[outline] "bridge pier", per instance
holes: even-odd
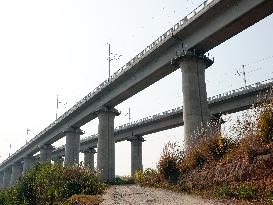
[[[131,176],[134,176],[135,172],[140,170],[141,171],[143,170],[142,157],[142,142],[146,141],[140,136],[134,136],[134,137],[127,140],[131,142]]]
[[[4,170],[3,181],[3,188],[8,188],[10,186],[11,174],[11,168],[9,167]]]
[[[117,110],[113,108],[111,109],[104,107],[103,107],[97,112],[99,120],[98,131],[98,139],[97,160],[97,168],[100,173],[100,180],[109,182],[114,180],[115,178],[115,150],[114,129],[114,118],[120,114]]]
[[[23,174],[24,174],[34,166],[35,162],[35,157],[33,156],[27,156],[24,158],[23,169]]]
[[[64,161],[63,157],[61,156],[57,156],[53,158],[52,159],[55,165],[56,164],[62,165]]]
[[[80,164],[79,163],[80,143],[80,135],[84,134],[83,133],[81,129],[77,128],[78,129],[70,128],[65,131],[66,138],[65,153],[65,158],[64,162],[65,166],[70,167]]]
[[[203,55],[199,55],[189,51],[183,53],[179,56],[172,60],[172,64],[181,68],[182,74],[183,107],[184,133],[185,144],[185,148],[190,147],[194,145],[199,142],[202,134],[204,134],[203,130],[206,130],[209,119],[209,112],[208,108],[206,87],[205,78],[205,69],[212,65],[213,61]]]
[[[90,168],[92,170],[94,170],[94,155],[96,152],[97,151],[93,148],[89,148],[89,149],[83,151],[84,155],[84,166]]]
[[[51,158],[52,152],[54,149],[54,147],[53,146],[49,144],[44,144],[46,145],[42,145],[40,148],[40,161],[41,163],[46,162],[51,162]]]
[[[18,178],[19,177],[23,174],[22,173],[23,168],[21,163],[16,163],[12,165],[12,169],[10,183],[11,187],[13,184],[14,186]]]
[[[0,174],[0,189],[3,189],[3,182],[4,172],[1,171]]]

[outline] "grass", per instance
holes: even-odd
[[[227,137],[217,132],[215,136],[209,136],[205,135],[200,138],[204,139],[185,153],[184,151],[174,143],[168,143],[164,148],[158,163],[157,169],[147,169],[142,172],[137,172],[134,177],[136,182],[142,186],[157,187],[169,189],[177,191],[196,193],[203,193],[209,196],[215,196],[227,198],[234,198],[240,200],[261,201],[265,203],[273,204],[273,106],[273,100],[263,103],[249,111],[244,113],[241,118],[236,121],[229,131]]]

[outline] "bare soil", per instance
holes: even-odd
[[[178,193],[166,190],[149,188],[144,188],[137,185],[119,185],[117,186],[113,186],[106,190],[106,193],[101,197],[105,200],[100,205],[114,205],[118,204],[123,205],[217,205],[232,204],[236,204],[231,202],[222,202],[214,200],[204,199],[199,197],[186,194],[182,193]]]

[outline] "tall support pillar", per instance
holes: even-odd
[[[7,168],[4,170],[3,183],[3,188],[8,188],[10,186],[11,174],[11,168],[9,168],[11,167]]]
[[[0,173],[0,189],[3,189],[3,182],[4,172],[2,170]]]
[[[100,180],[109,182],[114,180],[115,178],[115,150],[114,129],[114,117],[120,114],[117,110],[113,108],[111,109],[104,107],[102,107],[98,112],[99,123],[98,128],[98,133],[97,166],[98,170],[100,173]]]
[[[24,158],[23,169],[23,174],[24,174],[34,166],[35,162],[35,157],[33,156],[27,156]]]
[[[205,69],[212,65],[214,62],[207,57],[203,55],[199,55],[189,51],[183,53],[172,60],[172,64],[181,68],[182,74],[183,107],[184,133],[185,145],[186,149],[187,148],[192,146],[199,142],[203,131],[207,129],[207,124],[209,121],[209,113],[208,108],[206,87],[205,78]]]
[[[12,186],[13,184],[14,186],[17,180],[22,174],[23,168],[21,163],[16,163],[12,165],[12,169],[11,176],[10,185]]]
[[[44,144],[46,145],[42,145],[40,148],[40,161],[41,163],[46,162],[51,162],[51,158],[52,152],[54,149],[54,147],[53,146],[49,144]]]
[[[65,166],[70,167],[80,164],[79,163],[80,143],[80,135],[83,134],[82,130],[78,128],[77,129],[71,128],[70,128],[65,131],[66,138],[65,153],[65,160],[64,162]]]
[[[97,151],[93,148],[89,148],[89,149],[83,151],[84,155],[84,166],[90,168],[92,170],[94,170],[94,155],[96,152]]]
[[[142,157],[142,142],[146,141],[140,136],[134,136],[134,137],[127,140],[131,142],[131,176],[135,176],[134,175],[136,171],[141,171],[143,170]]]

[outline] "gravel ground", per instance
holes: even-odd
[[[216,205],[233,204],[231,203],[223,203],[211,200],[203,199],[196,196],[193,196],[181,193],[177,193],[165,190],[159,189],[146,188],[140,187],[136,185],[120,185],[118,186],[113,186],[106,191],[106,193],[102,196],[104,200],[100,205],[114,205],[118,204],[127,205],[166,205],[205,205]]]

